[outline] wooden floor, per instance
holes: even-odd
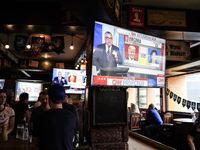
[[[129,136],[128,144],[129,148],[127,149],[132,150],[156,150],[156,149],[138,140]]]

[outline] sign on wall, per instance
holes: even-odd
[[[136,7],[132,7],[131,5],[130,10],[130,14],[129,25],[132,26],[144,27],[144,8]]]
[[[191,52],[190,51],[190,46],[189,42],[179,41],[177,41],[167,40],[166,45],[166,60],[177,61],[184,61],[190,59]]]
[[[159,10],[147,10],[147,24],[153,26],[167,26],[182,27],[186,27],[186,12],[184,11],[175,11]]]

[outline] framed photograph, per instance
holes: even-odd
[[[38,68],[39,62],[40,61],[29,60],[29,64],[28,65],[29,67],[33,67]]]

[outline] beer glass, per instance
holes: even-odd
[[[24,124],[18,124],[17,127],[16,138],[22,139],[23,132],[24,128]]]

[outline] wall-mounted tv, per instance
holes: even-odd
[[[25,92],[29,94],[29,99],[28,101],[36,102],[38,99],[39,94],[43,89],[43,83],[38,82],[34,81],[16,81],[15,96],[15,100],[18,101],[19,101],[19,97],[21,93]]]
[[[86,83],[86,72],[85,68],[84,70],[77,70],[67,69],[53,68],[52,81],[53,84],[59,84],[66,88],[67,89],[85,89]]]
[[[166,40],[152,36],[143,34],[137,32],[111,25],[96,21],[94,28],[93,51],[91,85],[113,86],[136,87],[164,87],[165,83],[165,63],[166,65],[165,50]]]
[[[3,89],[4,88],[5,80],[6,79],[0,79],[0,89]]]

